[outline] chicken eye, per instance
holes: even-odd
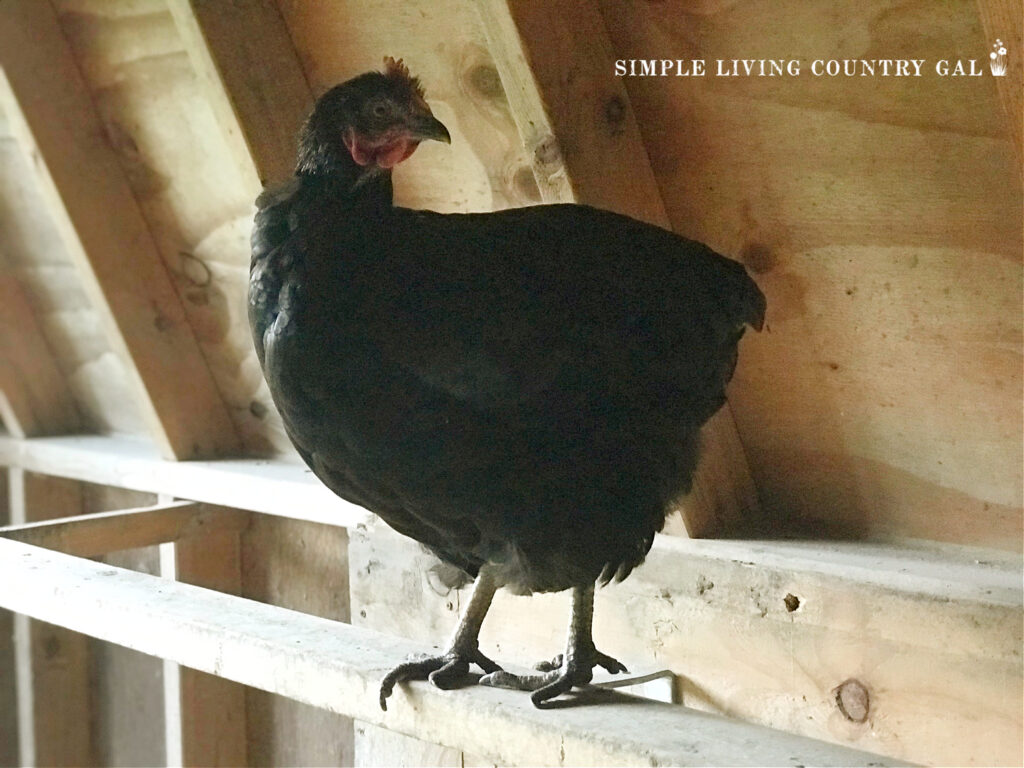
[[[376,117],[385,117],[387,113],[387,105],[383,102],[378,102],[372,106],[372,114]]]

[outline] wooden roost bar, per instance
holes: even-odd
[[[3,0],[0,4],[0,418],[0,765],[897,764],[1019,765],[1022,753],[1022,179],[1022,12],[1019,0],[952,0],[948,3],[647,0]],[[636,672],[625,690],[585,692],[589,706],[539,711],[521,694],[476,687],[444,692],[417,682],[401,688],[384,714],[375,703],[379,677],[408,653],[443,644],[468,594],[446,586],[421,548],[330,493],[302,466],[286,438],[255,359],[244,309],[254,197],[292,174],[296,133],[318,94],[391,56],[404,57],[452,135],[452,146],[426,145],[394,174],[399,204],[444,212],[487,211],[553,201],[582,201],[662,225],[744,262],[769,299],[765,332],[745,338],[727,406],[707,426],[696,490],[672,515],[641,570],[597,594],[595,637]],[[521,598],[499,594],[481,636],[483,650],[520,665],[550,654],[562,637],[566,594]],[[905,74],[828,74],[827,61],[909,61]],[[619,76],[632,60],[672,63],[666,76]],[[1005,49],[1006,75],[989,72],[995,41]],[[761,77],[756,62],[786,63]]]

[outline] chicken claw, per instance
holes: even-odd
[[[386,701],[396,685],[407,681],[428,679],[435,686],[443,690],[449,690],[457,687],[467,679],[470,664],[476,664],[486,673],[492,674],[502,672],[501,667],[476,649],[453,649],[441,655],[428,656],[407,661],[392,669],[382,680],[379,695],[379,703],[382,710],[387,711]]]
[[[621,662],[593,648],[589,654],[577,652],[566,664],[562,653],[551,660],[538,663],[535,667],[544,674],[534,675],[517,675],[501,670],[487,674],[479,680],[480,684],[495,687],[510,688],[516,690],[532,691],[531,700],[536,707],[543,707],[545,702],[569,691],[574,687],[581,687],[591,683],[593,667],[598,666],[613,674],[629,671]]]

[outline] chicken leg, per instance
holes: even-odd
[[[457,626],[447,649],[444,654],[408,661],[392,669],[381,682],[379,701],[382,710],[387,710],[386,701],[396,684],[410,680],[428,679],[433,684],[442,689],[455,688],[468,672],[470,663],[474,663],[486,673],[502,672],[501,667],[479,651],[478,638],[481,627],[497,588],[497,583],[486,565],[479,572],[468,604]]]
[[[619,661],[597,650],[593,642],[592,629],[594,585],[573,588],[572,611],[565,652],[551,661],[538,664],[537,669],[544,674],[532,675],[516,675],[500,669],[489,673],[480,679],[480,684],[521,690],[532,691],[531,699],[535,706],[543,707],[545,702],[571,690],[575,686],[583,686],[590,683],[594,666],[600,666],[612,674],[629,671]]]

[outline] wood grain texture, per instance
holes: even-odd
[[[349,621],[348,533],[341,528],[296,520],[277,519],[257,514],[242,538],[242,595],[247,598],[341,622]],[[263,690],[245,688],[246,738],[249,764],[255,766],[301,765],[306,766],[353,765],[353,724],[350,718]]]
[[[91,658],[88,638],[71,630],[19,614],[14,616],[14,643],[18,722],[19,763],[23,765],[56,766],[94,765],[95,753],[90,724],[91,707],[89,678]],[[15,525],[47,520],[83,512],[86,508],[81,483],[40,475],[11,468],[8,472],[9,520]]]
[[[919,763],[966,765],[1012,764],[1018,758],[1021,739],[1021,622],[1020,557],[1003,553],[995,557],[982,550],[915,549],[851,543],[702,541],[660,536],[646,563],[624,582],[596,592],[594,637],[597,647],[621,660],[633,673],[667,668],[676,674],[678,699],[686,706]],[[351,539],[353,621],[390,635],[416,637],[443,648],[468,597],[465,590],[448,590],[431,569],[436,561],[415,544],[380,525]],[[570,599],[566,593],[522,598],[499,592],[483,626],[480,650],[500,664],[526,669],[562,649]],[[835,688],[852,678],[870,690],[869,717],[853,723],[836,707]]]
[[[1018,163],[992,76],[940,78],[933,69],[938,59],[987,59],[990,45],[973,1],[957,0],[938,13],[930,2],[814,5],[800,2],[600,3],[618,58],[722,58],[799,58],[804,64],[800,77],[624,78],[675,231],[743,257],[768,297],[767,331],[743,348],[729,398],[763,505],[760,533],[883,538],[911,537],[1020,550],[1022,539],[1022,279],[1022,190]],[[920,78],[816,78],[807,71],[813,59],[899,57],[927,59]]]
[[[256,456],[291,451],[264,385],[245,316],[249,255],[248,239],[252,221],[254,192],[239,166],[229,137],[224,134],[165,2],[62,0],[54,3],[61,30],[66,37],[101,122],[98,127],[127,178],[159,257],[183,310],[183,325],[192,331],[216,391],[247,454]]]
[[[64,242],[77,265],[96,306],[105,309],[110,335],[132,365],[137,391],[155,439],[169,457],[184,458],[234,453],[239,448],[235,432],[171,283],[121,167],[111,149],[82,80],[77,64],[49,3],[11,2],[0,8],[0,63],[5,74],[0,99],[23,150],[33,158],[41,189]]]
[[[1004,111],[1005,123],[1008,132],[1014,142],[1021,171],[1024,176],[1024,55],[1024,11],[1016,0],[977,0],[977,5],[985,37],[990,45],[988,52],[991,53],[996,40],[1002,40],[1007,50],[1007,70],[1005,75],[995,80]]]
[[[782,733],[667,704],[641,702],[610,692],[598,695],[601,705],[538,711],[521,693],[480,687],[452,694],[420,682],[407,686],[383,713],[376,696],[380,675],[405,656],[427,649],[425,643],[405,641],[363,629],[182,584],[161,582],[161,601],[152,601],[153,577],[0,539],[0,580],[19,581],[32,572],[25,590],[0,593],[0,605],[46,619],[57,619],[108,640],[265,689],[420,738],[428,737],[456,749],[482,754],[500,764],[636,765],[783,764],[847,765],[873,763],[888,765],[897,763],[868,753]]]
[[[512,0],[488,0],[478,6],[522,140],[533,159],[533,169],[545,202],[577,202],[617,211],[670,229],[670,225],[625,86],[614,74],[614,53],[596,2],[535,2]],[[728,404],[705,425],[702,458],[694,479],[694,492],[678,502],[683,525],[669,525],[669,532],[693,536],[721,535],[756,518],[759,506],[756,491]]]
[[[99,314],[84,291],[78,272],[70,258],[41,195],[28,158],[10,133],[8,122],[0,109],[0,250],[11,279],[18,281],[33,312],[45,343],[72,397],[84,431],[144,435],[146,428],[134,398],[124,360],[112,349]]]
[[[59,370],[22,285],[10,271],[5,259],[0,252],[0,416],[9,433],[21,437],[72,433],[79,430],[81,423],[71,392]]]
[[[197,75],[204,86],[208,100],[255,197],[261,187],[286,182],[292,175],[298,133],[313,104],[313,98],[275,0],[263,0],[243,6],[203,0],[168,0],[168,5]]]

